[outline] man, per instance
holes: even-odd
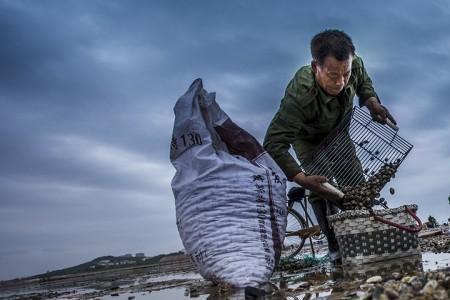
[[[362,59],[355,55],[355,48],[350,37],[342,31],[336,30],[326,30],[314,36],[311,42],[312,61],[310,65],[300,68],[288,85],[280,106],[268,128],[264,143],[264,147],[285,173],[288,179],[311,191],[310,200],[317,219],[322,231],[327,237],[331,260],[339,260],[338,247],[334,233],[331,229],[326,218],[327,211],[326,198],[331,196],[329,191],[321,185],[328,180],[324,176],[307,175],[288,151],[292,146],[299,161],[303,164],[310,162],[312,153],[319,144],[353,107],[353,99],[356,94],[359,98],[359,106],[366,106],[375,120],[381,123],[385,123],[387,118],[397,124],[386,108],[381,104],[373,87],[372,82],[365,69]],[[329,205],[332,214],[338,211],[335,207]]]

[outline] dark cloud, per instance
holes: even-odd
[[[449,8],[445,1],[422,2],[400,1],[387,5],[382,1],[337,4],[333,1],[322,1],[310,5],[291,0],[279,3],[255,1],[216,3],[205,1],[192,2],[146,1],[0,1],[0,8],[0,203],[0,266],[0,279],[36,273],[80,263],[101,255],[143,251],[154,254],[179,250],[182,246],[176,233],[174,203],[169,184],[173,173],[168,154],[173,121],[173,106],[195,78],[203,77],[206,90],[217,92],[217,100],[232,119],[261,140],[289,81],[298,68],[310,62],[309,41],[314,34],[326,28],[341,28],[351,35],[384,103],[390,107],[401,125],[401,134],[417,144],[407,164],[403,186],[419,180],[414,174],[423,167],[424,156],[448,160],[448,130],[448,116],[450,112],[448,80],[450,59]],[[424,188],[407,195],[419,203],[425,193],[434,191]],[[444,183],[432,187],[437,196],[445,194]],[[441,174],[449,173],[433,160],[430,164]],[[430,149],[429,144],[440,145]]]

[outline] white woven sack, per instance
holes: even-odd
[[[215,93],[208,93],[203,88],[201,79],[196,79],[184,95],[180,97],[174,108],[175,118],[170,157],[176,172],[171,184],[175,198],[177,225],[184,246],[202,276],[215,282],[225,282],[238,287],[257,286],[269,281],[279,256],[285,232],[287,211],[286,207],[285,176],[269,155],[262,148],[255,138],[232,122],[225,112],[221,110],[215,100]]]

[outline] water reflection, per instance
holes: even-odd
[[[425,271],[434,270],[450,267],[450,253],[435,253],[427,252],[422,254],[422,257],[423,267]]]
[[[140,293],[122,293],[115,296],[108,295],[100,298],[96,298],[94,299],[111,300],[131,300],[129,299],[138,300],[162,300],[185,299],[190,299],[190,297],[185,294],[185,289],[181,288],[174,288],[170,289],[166,289],[157,291],[146,292]],[[208,299],[208,295],[198,295],[195,299],[203,300]]]
[[[343,265],[343,274],[345,278],[352,279],[364,279],[368,277],[379,275],[383,277],[388,276],[395,272],[400,273],[409,273],[417,271],[423,271],[422,257],[419,253],[419,255],[414,255],[402,257],[371,263],[362,264],[354,265]]]
[[[425,271],[448,267],[450,263],[450,253],[441,254],[425,253],[421,255],[409,256],[370,264],[336,267],[327,262],[319,261],[315,266],[306,268],[302,267],[285,269],[274,274],[270,283],[260,289],[264,294],[260,294],[257,290],[233,289],[224,289],[202,279],[198,273],[190,273],[155,276],[141,275],[118,278],[114,281],[108,280],[89,282],[79,282],[69,289],[63,285],[57,286],[56,282],[45,286],[39,285],[33,289],[24,287],[7,293],[0,292],[0,300],[10,299],[14,300],[37,297],[41,299],[73,299],[132,300],[148,299],[152,300],[177,299],[199,299],[203,300],[222,299],[306,299],[327,298],[334,299],[363,296],[360,286],[366,280],[360,280],[380,274],[384,281],[391,277],[393,273],[398,272],[401,276],[418,271]],[[55,290],[59,294],[54,294]]]

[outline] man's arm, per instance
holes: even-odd
[[[368,109],[373,119],[382,124],[386,123],[386,119],[390,119],[389,120],[396,125],[397,125],[396,121],[385,106],[381,105],[378,99],[376,98],[372,97],[370,98],[369,98],[365,101],[365,105]]]
[[[387,118],[395,124],[397,124],[395,120],[389,112],[387,108],[381,104],[379,98],[374,89],[372,81],[367,72],[364,66],[364,64],[361,58],[357,56],[356,60],[356,64],[360,65],[358,85],[356,91],[356,93],[359,98],[359,103],[360,107],[366,106],[371,114],[372,118],[378,122],[384,124],[386,119]]]
[[[292,181],[297,174],[302,172],[302,169],[289,152],[289,150],[296,137],[296,133],[299,129],[294,124],[290,124],[283,115],[284,108],[280,107],[281,112],[279,111],[276,113],[269,126],[265,137],[263,147],[271,156],[284,172],[288,180]]]
[[[290,105],[290,101],[292,96],[287,93],[287,94],[283,100],[279,110],[275,115],[267,131],[264,141],[264,148],[271,156],[284,172],[289,181],[293,181],[302,186],[318,194],[320,194],[326,197],[334,194],[321,185],[328,180],[325,177],[313,175],[308,176],[304,173],[299,165],[289,152],[291,146],[294,142],[301,127],[302,112],[294,105]],[[289,121],[291,117],[296,117],[295,123]]]

